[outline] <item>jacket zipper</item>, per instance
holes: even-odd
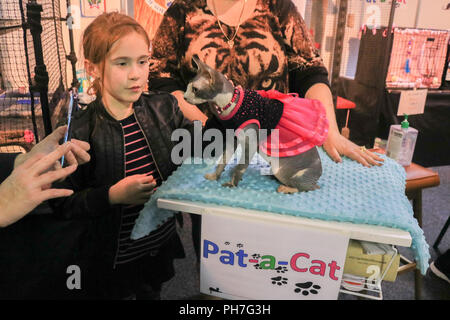
[[[135,111],[133,108],[133,113],[140,129],[143,134],[147,144],[150,150],[153,160],[155,164],[155,166],[158,172],[161,179],[162,181],[163,177],[159,169],[155,158],[149,142],[143,129],[142,128],[140,123],[139,122],[138,118],[135,113]]]
[[[120,243],[120,233],[121,227],[123,220],[123,208],[121,204],[120,213],[120,222],[118,230],[117,245],[117,247],[114,260],[113,269],[115,269],[117,261]],[[126,177],[125,157],[125,144],[124,131],[122,125],[120,125],[122,133],[122,147],[123,161],[122,165],[123,169],[123,177],[122,179]]]

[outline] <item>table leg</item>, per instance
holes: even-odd
[[[422,228],[422,191],[420,188],[418,191],[417,189],[412,200],[413,202],[413,208],[414,216],[417,220],[420,227]]]
[[[423,278],[421,273],[419,269],[416,268],[415,271],[415,300],[421,300],[421,294],[422,284]]]
[[[417,220],[420,227],[422,228],[422,190],[420,189],[416,191],[416,194],[413,200],[413,207],[414,215]],[[415,299],[420,301],[421,297],[422,281],[423,279],[420,270],[416,268],[415,271]]]
[[[422,191],[423,190],[419,189],[418,190],[414,190],[414,191],[407,194],[410,199],[412,199],[412,203],[414,216],[417,220],[420,227],[422,228]],[[416,266],[415,273],[415,299],[420,301],[421,297],[421,293],[423,277],[419,269],[418,270]]]

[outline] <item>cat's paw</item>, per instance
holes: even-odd
[[[289,187],[285,185],[280,185],[277,190],[277,192],[287,194],[293,194],[299,192],[299,190],[297,188]]]
[[[225,187],[235,187],[235,186],[230,180],[229,182],[223,183],[222,186]]]
[[[208,180],[210,180],[214,181],[218,179],[217,175],[214,173],[208,173],[203,176]]]

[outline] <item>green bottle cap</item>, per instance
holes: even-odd
[[[404,114],[405,119],[401,122],[401,127],[402,129],[406,129],[409,128],[408,115],[406,114]]]

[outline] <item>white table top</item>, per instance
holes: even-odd
[[[203,215],[212,213],[217,214],[227,215],[244,219],[257,219],[261,221],[284,223],[306,227],[310,227],[337,232],[347,233],[351,239],[389,244],[407,247],[411,247],[412,239],[408,231],[381,226],[343,222],[329,221],[279,214],[263,211],[259,211],[204,203],[181,200],[158,199],[157,203],[158,207],[165,209]]]

